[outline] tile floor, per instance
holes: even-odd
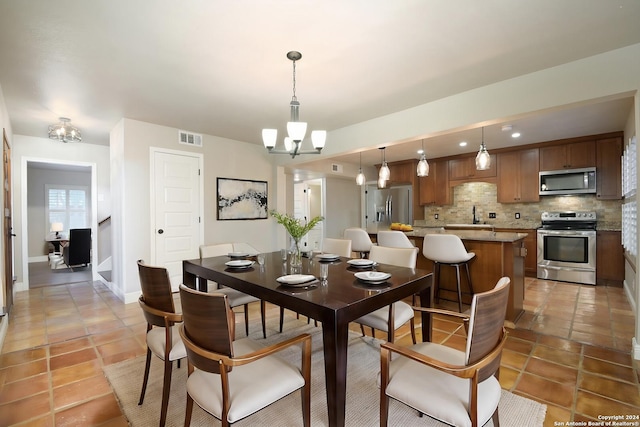
[[[12,320],[0,356],[0,426],[127,426],[114,395],[102,372],[101,367],[144,354],[145,323],[137,303],[124,305],[103,284],[87,282],[34,289],[17,294]],[[582,286],[527,278],[525,314],[510,333],[503,355],[500,382],[505,389],[547,404],[546,426],[557,426],[559,422],[596,420],[599,415],[640,414],[640,367],[629,355],[633,327],[633,314],[621,288]],[[439,317],[434,320],[434,340],[459,348],[464,341],[460,323]],[[399,331],[398,342],[407,344],[410,340],[407,328]],[[269,305],[269,322],[277,322],[278,309]],[[251,319],[258,320],[257,307],[252,307]]]

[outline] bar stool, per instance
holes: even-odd
[[[371,248],[373,244],[370,237],[366,230],[359,228],[348,228],[344,230],[344,239],[348,239],[352,241],[351,251],[358,252],[361,258],[367,258]]]
[[[458,236],[450,234],[429,234],[424,236],[423,245],[423,255],[428,259],[434,262],[435,284],[435,299],[438,303],[440,290],[439,282],[440,278],[440,264],[455,266],[456,270],[457,287],[459,311],[462,312],[462,300],[460,276],[460,265],[464,264],[471,293],[473,294],[473,289],[469,271],[468,262],[475,257],[475,253],[467,251],[462,241]]]

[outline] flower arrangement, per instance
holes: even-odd
[[[304,224],[302,219],[295,219],[292,215],[279,213],[275,210],[271,210],[269,213],[284,227],[295,243],[295,252],[294,263],[301,263],[300,255],[301,257],[299,243],[302,238],[321,221],[325,218],[321,216],[316,216]]]

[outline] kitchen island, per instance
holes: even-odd
[[[511,279],[510,294],[506,317],[508,323],[514,324],[523,313],[524,285],[524,262],[526,251],[523,243],[527,233],[504,232],[494,232],[490,230],[455,230],[427,228],[414,228],[413,231],[404,233],[421,249],[417,264],[417,268],[433,270],[433,263],[422,255],[423,240],[425,235],[437,233],[455,234],[462,239],[467,250],[476,254],[469,264],[471,278],[474,292],[482,292],[492,289],[501,277],[506,276]],[[440,297],[448,300],[457,301],[456,281],[455,268],[444,265],[440,267]],[[461,284],[464,304],[470,304],[472,294],[465,274],[461,271]]]

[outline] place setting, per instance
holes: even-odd
[[[281,286],[281,288],[289,292],[304,291],[315,288],[320,281],[313,275],[303,274],[289,274],[278,277],[276,280]]]
[[[348,264],[350,269],[364,270],[372,268],[376,268],[374,267],[377,266],[377,262],[367,259],[351,259],[346,263]]]
[[[382,285],[388,285],[388,280],[391,276],[391,274],[383,272],[375,271],[364,271],[360,272],[356,272],[354,275],[359,283],[367,285],[373,285],[377,286]]]
[[[319,262],[328,263],[339,261],[340,261],[340,256],[336,254],[328,253],[320,253],[315,256],[315,257]]]
[[[241,271],[246,270],[250,268],[254,265],[254,261],[246,259],[233,259],[224,263],[227,267],[227,270],[232,271]]]

